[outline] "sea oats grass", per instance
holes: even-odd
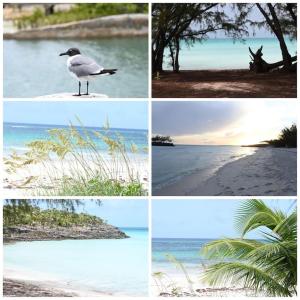
[[[25,153],[19,154],[14,151],[3,161],[6,167],[6,171],[11,174],[15,173],[21,170],[28,172],[28,176],[26,176],[22,182],[18,182],[17,188],[32,188],[35,194],[39,195],[54,196],[140,196],[148,194],[146,189],[140,181],[141,175],[138,167],[139,163],[136,157],[142,152],[147,152],[147,149],[139,150],[135,144],[126,142],[120,134],[116,133],[112,133],[107,122],[102,131],[88,130],[80,123],[80,130],[71,124],[66,128],[57,128],[49,130],[47,139],[33,141],[27,145],[28,149]],[[39,166],[40,171],[40,175],[32,174],[31,169],[35,166]],[[101,152],[97,142],[104,143],[107,149],[105,153]]]

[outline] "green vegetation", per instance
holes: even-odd
[[[155,146],[174,146],[173,142],[170,136],[165,136],[157,135],[152,137],[152,145]]]
[[[242,233],[242,237],[238,239],[234,239],[226,238],[208,243],[203,249],[203,254],[210,259],[222,259],[223,261],[209,266],[205,272],[204,278],[211,286],[222,285],[229,283],[240,284],[246,287],[270,296],[293,296],[297,294],[296,290],[297,282],[297,219],[296,208],[288,215],[282,211],[270,208],[261,200],[252,199],[245,202],[238,211],[236,218],[236,225],[238,230]],[[244,238],[243,236],[259,228],[263,230],[262,237],[266,242]]]
[[[279,139],[269,140],[264,142],[266,142],[270,145],[276,147],[289,147],[293,148],[297,147],[297,128],[296,124],[294,124],[289,128],[287,127],[282,130],[278,138]]]
[[[42,26],[58,24],[76,21],[91,19],[99,17],[106,16],[121,14],[140,13],[147,13],[148,8],[147,4],[119,3],[78,3],[80,4],[75,4],[67,11],[63,11],[53,12],[50,14],[46,14],[46,12],[40,9],[36,9],[30,16],[24,16],[19,18],[15,20],[15,24],[19,29],[30,28],[34,28]]]
[[[279,62],[272,64],[268,64],[264,67],[259,67],[258,63],[266,63],[262,58],[257,62],[253,60],[251,68],[261,72],[266,72],[283,65],[285,71],[295,72],[297,65],[292,63],[298,58],[290,55],[285,38],[295,39],[297,35],[297,3],[235,3],[231,4],[217,3],[153,3],[152,8],[152,71],[154,76],[164,71],[164,63],[169,57],[169,62],[174,72],[180,72],[180,54],[181,48],[184,43],[189,46],[193,46],[196,42],[200,42],[215,36],[211,33],[221,32],[234,40],[242,40],[254,32],[256,28],[264,28],[272,33],[278,40],[282,56],[282,63],[278,65]],[[259,21],[252,16],[259,16]]]
[[[95,130],[91,131],[86,130],[82,124],[79,130],[71,124],[67,129],[53,129],[48,131],[49,135],[49,139],[45,140],[36,140],[26,146],[30,149],[23,154],[12,153],[9,157],[4,159],[4,163],[7,168],[7,172],[15,173],[21,170],[27,170],[31,175],[25,178],[23,182],[19,184],[19,188],[28,187],[34,183],[38,194],[43,195],[70,196],[138,196],[145,195],[146,193],[139,178],[139,173],[133,165],[134,156],[138,151],[136,144],[131,144],[128,150],[122,136],[117,134],[112,139],[108,123],[104,128],[104,133]],[[103,155],[97,146],[97,139],[105,143],[108,149],[108,155]],[[31,167],[38,164],[42,166],[42,174],[39,176],[32,176]],[[128,152],[132,153],[132,158],[129,158]]]
[[[73,212],[64,211],[56,209],[51,209],[43,210],[38,207],[28,206],[26,211],[18,206],[8,204],[3,206],[3,222],[4,226],[27,225],[33,226],[37,225],[54,227],[57,226],[68,227],[73,226],[96,225],[100,225],[104,223],[104,221],[98,217],[89,215],[82,213],[78,214]]]

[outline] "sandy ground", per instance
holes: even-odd
[[[180,73],[166,72],[162,73],[159,80],[154,78],[152,81],[152,96],[155,98],[241,98],[297,98],[297,77],[296,73],[289,73],[289,74],[274,72],[272,73],[258,74],[253,73],[248,70],[198,70],[196,71],[181,71]]]
[[[257,296],[253,290],[247,289],[240,286],[236,284],[228,284],[223,286],[213,287],[209,286],[200,279],[202,275],[200,266],[198,271],[192,271],[188,269],[187,272],[192,284],[190,285],[187,281],[186,277],[178,271],[177,273],[163,273],[166,275],[160,280],[155,279],[152,275],[151,284],[151,295],[155,297],[156,296],[171,297],[171,291],[173,287],[179,288],[180,296],[207,297],[236,297],[253,296]]]
[[[62,176],[74,177],[70,170],[75,168],[77,170],[76,174],[84,174],[84,172],[80,166],[70,159],[63,162],[56,160],[52,160],[51,163],[47,163],[47,167],[41,163],[35,164],[19,170],[15,173],[10,173],[4,170],[4,182],[3,184],[5,196],[8,197],[35,196],[48,189],[51,190],[55,186],[55,182],[59,181]],[[131,160],[131,170],[139,179],[145,190],[148,190],[148,164],[147,159],[141,158]],[[120,164],[116,167],[109,167],[114,170],[113,178],[117,178],[121,182],[129,182],[129,177],[125,164]],[[97,166],[91,162],[89,166],[91,169],[96,170]],[[31,181],[26,184],[23,183],[27,181]],[[110,160],[105,161],[109,164]],[[43,190],[40,188],[43,187]]]
[[[3,284],[3,295],[10,297],[96,297],[111,296],[113,295],[98,292],[94,291],[89,291],[78,288],[71,287],[64,283],[59,282],[55,281],[40,281],[24,279],[6,278],[5,276]]]
[[[73,296],[78,297],[99,297],[122,296],[126,296],[118,293],[109,293],[91,289],[89,286],[85,286],[81,285],[76,281],[65,282],[53,277],[44,274],[36,273],[32,273],[25,271],[15,270],[4,268],[4,279],[3,290],[4,296],[31,297],[69,297]]]
[[[3,296],[10,297],[68,297],[77,296],[77,294],[69,293],[64,292],[56,289],[41,287],[40,285],[36,284],[29,283],[25,281],[9,279],[4,278],[3,285]]]
[[[297,149],[261,148],[260,148],[252,155],[247,156],[227,164],[222,167],[210,178],[203,183],[199,183],[199,178],[197,173],[186,177],[179,181],[156,192],[156,195],[183,196],[181,195],[204,196],[295,196],[297,193]]]

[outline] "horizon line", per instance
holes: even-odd
[[[216,144],[218,145],[214,144],[181,144],[173,143],[175,147],[176,145],[181,146],[245,146],[241,144],[235,145],[237,144]],[[159,146],[158,146],[156,147],[161,147]]]
[[[21,122],[7,121],[3,121],[3,124],[14,124],[31,125],[38,125],[55,126],[64,126],[69,127],[72,123],[72,126],[78,127],[91,128],[101,128],[101,129],[105,127],[104,125],[100,126],[96,126],[88,125],[87,126],[83,125],[75,125],[70,121],[69,120],[69,124],[58,124],[40,123],[27,123]],[[113,129],[138,130],[148,131],[148,128],[127,128],[115,127],[111,127],[108,129]]]

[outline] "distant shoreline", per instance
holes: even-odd
[[[104,223],[99,225],[74,226],[70,227],[56,226],[44,226],[40,225],[32,226],[27,225],[3,226],[3,242],[6,244],[21,241],[45,241],[66,240],[70,239],[74,240],[97,239],[116,239],[129,238],[125,233],[118,228],[108,224]]]
[[[247,69],[228,69],[226,70],[183,70],[178,73],[167,71],[157,74],[153,74],[152,87],[152,97],[155,98],[241,98],[297,98],[297,73],[284,73],[276,72],[262,73],[258,74],[251,72]]]
[[[70,39],[75,38],[79,39],[96,38],[129,37],[148,36],[148,14],[135,14],[124,14],[101,17],[88,20],[77,21],[55,25],[52,25],[30,29],[20,30],[13,32],[8,32],[3,34],[4,40],[14,39],[18,40],[43,39]]]

